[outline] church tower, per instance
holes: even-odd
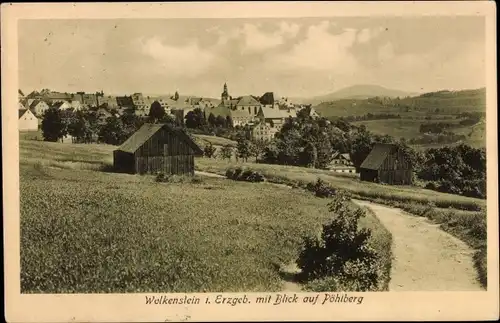
[[[223,91],[221,95],[221,100],[229,100],[229,95],[227,85],[228,84],[224,83]]]

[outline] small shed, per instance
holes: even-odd
[[[412,185],[412,167],[405,157],[403,152],[397,145],[391,144],[376,144],[363,162],[360,167],[360,179],[363,181],[380,182],[392,185]]]
[[[194,157],[204,155],[202,150],[183,129],[177,128],[167,124],[152,124],[146,123],[121,145],[118,149],[113,152],[114,162],[114,167],[117,171],[135,174],[143,174],[161,172],[167,174],[190,175],[194,175]]]

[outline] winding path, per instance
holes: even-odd
[[[411,215],[401,210],[365,201],[353,200],[357,205],[367,207],[374,211],[379,220],[393,234],[393,260],[391,272],[391,279],[388,291],[483,291],[476,279],[476,272],[473,266],[472,258],[473,250],[462,241],[441,230],[438,225],[431,223],[428,219]]]
[[[484,291],[477,280],[472,258],[473,250],[464,242],[440,229],[439,225],[431,223],[427,218],[410,215],[402,210],[366,201],[352,200],[360,206],[370,208],[385,227],[393,234],[393,259],[391,271],[391,280],[389,284],[389,291]],[[286,280],[283,287],[284,291],[301,291],[300,285]],[[220,175],[206,172],[196,171],[196,174],[214,177],[225,178]],[[298,268],[291,266],[285,270],[294,273]],[[275,184],[281,186],[289,186],[281,184]]]

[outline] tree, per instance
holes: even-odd
[[[211,143],[208,143],[204,148],[204,156],[205,156],[209,158],[215,157],[214,156],[216,149]]]
[[[229,145],[224,145],[221,149],[220,154],[221,152],[221,157],[224,159],[228,159],[230,160],[233,154],[233,147]]]
[[[174,95],[174,99],[176,102],[179,98],[179,95],[177,91],[176,91]]]
[[[100,130],[99,134],[99,138],[102,142],[113,145],[118,145],[122,143],[126,138],[126,134],[124,130],[123,124],[119,118],[112,116],[107,119],[106,122]]]
[[[149,117],[153,123],[155,123],[163,119],[166,113],[165,114],[165,110],[158,101],[154,101],[151,105],[149,113]]]
[[[226,127],[228,128],[232,128],[233,126],[233,122],[231,116],[227,116],[226,119]]]
[[[219,127],[226,128],[227,126],[226,118],[222,117],[224,116],[218,115],[216,118],[215,124]]]
[[[266,146],[266,142],[264,140],[260,139],[254,141],[251,147],[252,148],[251,153],[251,155],[255,157],[255,161],[257,162],[259,158],[263,153]]]
[[[50,108],[45,112],[41,127],[44,140],[47,141],[56,142],[64,137],[67,133],[67,126],[64,121],[61,115],[61,111],[56,108]]]
[[[70,121],[67,128],[68,134],[77,139],[78,142],[83,142],[88,143],[90,138],[87,138],[90,131],[90,127],[89,123],[85,118],[84,113],[78,110]]]
[[[207,124],[204,113],[200,108],[197,108],[192,111],[190,111],[186,114],[185,119],[186,127],[191,128],[200,128],[206,125]]]
[[[238,157],[242,158],[245,162],[248,161],[248,157],[252,156],[253,149],[251,141],[242,137],[238,140],[237,145],[237,147]]]
[[[332,214],[331,222],[324,225],[320,238],[304,238],[302,252],[301,250],[297,264],[302,270],[301,275],[304,280],[311,280],[328,278],[336,280],[336,284],[347,286],[348,290],[363,291],[373,290],[377,288],[378,277],[377,262],[378,254],[370,247],[369,240],[372,232],[368,229],[358,229],[360,219],[365,216],[365,211],[359,208],[353,209],[349,204],[349,198],[344,192],[337,192],[329,206],[329,210]]]
[[[210,113],[208,119],[208,125],[212,126],[213,127],[217,126],[217,122],[216,118],[213,113]]]

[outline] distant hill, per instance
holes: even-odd
[[[342,99],[365,99],[378,96],[381,97],[403,97],[417,95],[417,93],[413,93],[392,89],[385,88],[381,86],[375,85],[356,85],[347,87],[331,93],[325,95],[308,98],[295,98],[294,102],[305,103],[318,104],[322,102],[327,102]]]
[[[390,98],[379,96],[379,98],[374,97],[366,99],[342,99],[327,101],[314,105],[316,111],[326,117],[355,116],[365,115],[369,113],[374,114],[387,113],[405,115],[416,115],[420,114],[424,115],[429,113],[438,114],[458,114],[463,112],[486,111],[486,92],[485,88],[471,90],[451,91],[444,90],[444,91],[431,92],[409,97]]]

